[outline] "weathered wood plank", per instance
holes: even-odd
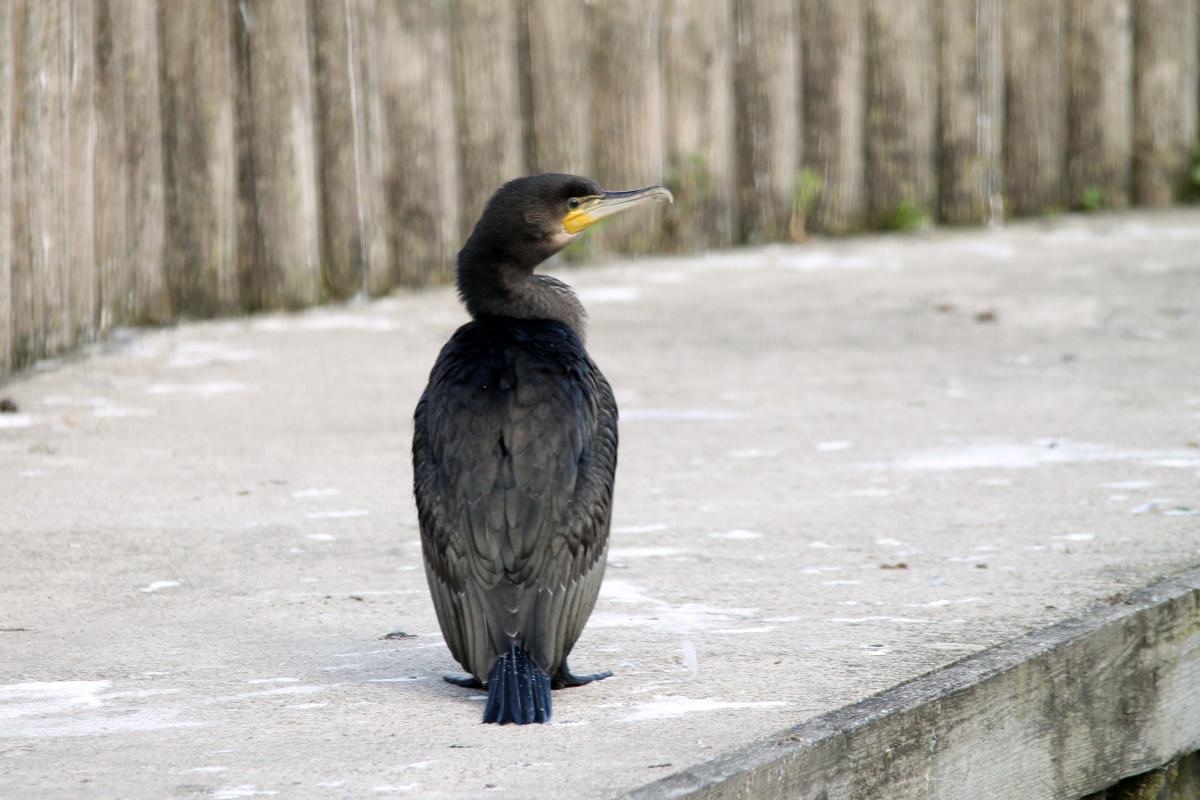
[[[1125,602],[1099,606],[1078,619],[1058,624],[989,650],[845,708],[830,712],[756,744],[631,792],[629,798],[745,798],[814,800],[827,797],[902,800],[968,800],[981,797],[1021,797],[1030,800],[1073,800],[1200,747],[1200,657],[1200,570],[1194,570],[1131,595]]]
[[[1139,0],[1134,5],[1134,129],[1133,178],[1134,200],[1141,205],[1164,206],[1177,202],[1189,186],[1189,173],[1197,146],[1197,103],[1186,100],[1197,97],[1197,61],[1200,45],[1198,40],[1196,0]]]
[[[389,228],[391,223],[388,202],[388,171],[393,148],[383,113],[382,86],[385,79],[380,70],[379,7],[377,0],[353,0],[351,19],[355,45],[352,58],[361,91],[356,95],[360,110],[360,124],[356,139],[360,159],[363,217],[362,223],[365,260],[365,289],[371,297],[384,294],[396,286],[394,261],[390,248]],[[382,45],[390,49],[392,42],[386,41]]]
[[[59,351],[69,340],[67,317],[67,258],[62,223],[64,212],[66,111],[69,91],[69,28],[64,6],[59,2],[14,3],[12,25],[14,63],[12,200],[13,218],[13,250],[12,273],[14,366],[27,365],[46,353]]]
[[[377,88],[372,82],[378,72],[366,61],[375,51],[369,40],[373,35],[374,3],[363,0],[337,3],[310,0],[316,97],[323,268],[326,284],[334,298],[347,298],[365,289],[373,258],[386,259],[386,242],[383,234],[384,188],[378,164],[378,150],[370,149],[368,112]]]
[[[178,317],[172,306],[166,267],[166,227],[160,45],[158,9],[167,6],[150,0],[126,0],[118,34],[123,40],[120,63],[125,85],[124,96],[125,151],[123,167],[128,186],[125,222],[127,228],[125,261],[131,271],[133,304],[137,309],[136,320],[143,322],[164,323]],[[179,313],[194,314],[195,309],[179,309]]]
[[[524,152],[517,47],[518,25],[515,0],[461,0],[452,4],[454,51],[456,117],[459,143],[459,170],[461,185],[461,230],[464,237],[475,224],[487,200],[499,185],[524,173]]]
[[[789,0],[736,0],[736,93],[738,190],[737,194],[738,240],[751,242],[786,239],[792,213],[801,146],[799,110],[799,36],[795,4]]]
[[[311,31],[316,108],[317,160],[318,166],[322,264],[325,283],[333,297],[343,299],[352,296],[363,288],[366,269],[365,259],[361,151],[358,133],[364,123],[358,96],[363,90],[352,61],[356,48],[353,14],[346,3],[309,0],[308,9]]]
[[[0,7],[0,376],[11,369],[13,365],[12,298],[12,135],[13,104],[12,3],[2,3]]]
[[[806,210],[807,226],[811,230],[830,233],[846,233],[861,228],[865,223],[866,198],[864,147],[865,105],[865,0],[802,0],[804,166],[810,173],[815,185],[798,189],[816,193],[811,208]]]
[[[867,0],[867,107],[865,148],[867,165],[868,217],[872,226],[907,228],[917,224],[934,212],[937,195],[935,163],[936,152],[937,90],[935,67],[934,3],[930,0],[897,3],[889,0]]]
[[[320,228],[313,86],[306,6],[280,0],[249,0],[238,4],[235,21],[239,83],[237,106],[241,155],[239,159],[240,216],[239,243],[239,274],[243,305],[249,308],[296,308],[316,303],[324,294],[320,261]]]
[[[1133,102],[1132,53],[1133,36],[1130,0],[1067,0],[1068,60],[1068,141],[1067,184],[1068,198],[1073,206],[1087,209],[1099,207],[1123,207],[1129,204],[1132,158]]]
[[[733,242],[734,202],[736,187],[734,128],[733,66],[735,42],[733,3],[729,0],[666,0],[663,5],[662,41],[664,124],[668,185],[675,194],[675,205],[664,213],[665,239],[671,248],[687,250],[728,246]]]
[[[939,217],[950,224],[983,223],[1001,214],[1001,143],[1003,116],[1003,68],[1001,48],[1001,0],[978,0],[969,4],[958,0],[938,0],[939,23]]]
[[[67,70],[68,90],[65,127],[64,209],[60,222],[67,260],[67,331],[63,349],[94,339],[97,333],[98,318],[94,215],[95,139],[95,73],[96,33],[94,8],[90,5],[69,2],[65,10],[68,28],[68,57]]]
[[[591,69],[593,73],[591,119],[594,133],[591,143],[592,176],[608,189],[628,189],[662,182],[665,177],[661,84],[659,53],[661,14],[657,4],[635,0],[608,0],[587,5]],[[639,210],[638,214],[617,217],[597,230],[592,241],[597,252],[651,252],[661,247],[661,208]]]
[[[96,24],[96,160],[94,170],[94,195],[101,200],[94,207],[95,229],[94,233],[95,247],[98,325],[102,331],[135,319],[132,291],[132,269],[125,256],[128,252],[126,214],[128,199],[128,183],[126,176],[125,78],[122,61],[125,46],[123,0],[101,0],[95,4]]]
[[[448,280],[453,273],[453,258],[461,242],[457,132],[453,96],[453,47],[449,6],[437,0],[409,0],[378,3],[379,42],[387,44],[378,49],[382,122],[389,145],[384,170],[388,204],[388,235],[393,264],[390,281],[400,285],[415,286]]]
[[[1065,0],[1007,0],[1003,18],[1005,62],[1004,189],[1006,210],[1017,215],[1043,214],[1062,207],[1065,198],[1067,127]]]
[[[179,312],[203,316],[234,311],[241,306],[238,272],[238,150],[235,140],[236,61],[234,51],[234,4],[224,3],[189,3],[160,3],[161,95],[165,182],[166,274],[172,302]]]
[[[586,23],[584,0],[522,0],[523,48],[522,80],[526,83],[527,158],[530,173],[557,172],[587,175],[590,169],[589,151],[592,131],[589,115],[591,83],[587,52],[589,33]]]

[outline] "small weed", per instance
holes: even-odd
[[[825,181],[823,177],[812,169],[804,168],[797,173],[793,199],[793,209],[791,218],[789,222],[789,236],[794,241],[804,241],[807,237],[807,215],[815,202],[825,188]]]
[[[1189,173],[1190,185],[1190,193],[1192,201],[1200,201],[1200,140],[1198,140],[1192,161],[1192,165]]]
[[[676,197],[676,208],[681,215],[689,215],[713,195],[714,178],[704,155],[694,153],[675,159],[668,170],[667,183]]]
[[[1078,201],[1078,209],[1083,212],[1090,213],[1098,211],[1104,206],[1105,200],[1105,195],[1102,188],[1094,186],[1089,186],[1084,189]]]
[[[918,203],[909,199],[904,199],[888,214],[882,219],[882,228],[887,231],[900,232],[913,232],[928,226],[931,221],[930,214]]]

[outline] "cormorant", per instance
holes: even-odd
[[[552,688],[578,686],[612,675],[609,671],[573,676],[565,662],[594,606],[605,567],[617,452],[617,408],[611,388],[584,348],[585,309],[568,285],[535,272],[534,268],[600,219],[655,199],[673,199],[663,186],[607,193],[592,179],[562,174],[547,174],[510,180],[493,195],[457,258],[457,292],[474,320],[460,327],[440,352],[415,412],[413,447],[414,487],[427,577],[441,630],[452,655],[473,677],[445,679],[462,686],[489,690],[483,722],[524,724],[550,721]]]

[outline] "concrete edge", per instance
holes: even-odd
[[[800,798],[811,800],[838,798],[1046,798],[1073,800],[1200,748],[1200,566],[1097,606],[1075,619],[1049,626],[922,676],[850,706],[832,711],[759,742],[638,788],[624,796],[630,800],[673,798]]]

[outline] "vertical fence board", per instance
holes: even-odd
[[[1133,167],[1134,199],[1140,205],[1165,206],[1177,201],[1188,187],[1191,163],[1197,144],[1197,103],[1185,100],[1197,96],[1197,60],[1200,47],[1197,37],[1197,0],[1138,0],[1134,5],[1134,118],[1135,122]]]
[[[1065,0],[1007,0],[1003,18],[1005,60],[1004,188],[1006,210],[1017,215],[1043,214],[1061,207],[1064,200],[1067,131]]]
[[[49,0],[31,4],[31,37],[28,41],[30,66],[36,63],[34,74],[27,74],[28,101],[32,112],[38,115],[38,141],[26,140],[24,144],[31,176],[37,181],[29,184],[24,202],[37,205],[36,223],[31,212],[30,247],[32,253],[35,322],[38,345],[35,358],[64,350],[70,344],[70,259],[65,222],[68,206],[67,187],[70,90],[70,10],[66,0]],[[41,196],[36,200],[31,196],[35,193]]]
[[[94,227],[95,125],[95,59],[96,45],[94,8],[89,4],[72,3],[66,9],[68,32],[67,72],[68,90],[66,117],[64,212],[60,224],[66,249],[68,314],[65,347],[94,339],[97,332],[97,277]]]
[[[814,230],[831,233],[845,233],[863,227],[866,205],[864,146],[865,103],[865,54],[864,41],[865,11],[863,0],[803,0],[802,29],[803,75],[804,163],[817,183],[808,190],[817,192],[807,212],[808,226]]]
[[[1123,207],[1129,203],[1133,129],[1132,32],[1130,0],[1067,0],[1069,70],[1068,139],[1067,185],[1069,202],[1080,207]]]
[[[586,8],[582,0],[523,0],[521,9],[525,44],[523,79],[527,84],[528,107],[528,151],[530,172],[562,172],[587,175],[590,169],[589,149],[591,132],[589,115],[590,73],[587,52],[589,33],[586,23]]]
[[[383,122],[390,145],[385,170],[389,223],[388,232],[396,284],[414,286],[447,280],[453,273],[453,257],[460,242],[460,187],[457,158],[458,152],[453,91],[453,47],[448,6],[438,0],[409,0],[379,3],[379,66]]]
[[[1,3],[0,8],[0,376],[12,369],[12,205],[12,102],[13,94],[12,71],[12,3]]]
[[[931,0],[914,0],[898,3],[891,0],[867,0],[868,104],[866,122],[866,148],[869,217],[873,224],[885,227],[907,227],[935,210],[937,188],[935,168],[937,101],[935,62],[934,7]]]
[[[132,279],[128,256],[126,213],[128,185],[125,174],[126,127],[125,120],[125,78],[122,60],[126,39],[123,0],[101,0],[95,4],[96,28],[96,160],[94,170],[95,221],[94,242],[97,277],[97,315],[99,329],[105,330],[133,319],[135,310],[131,293]]]
[[[365,60],[374,51],[367,42],[371,29],[371,5],[359,0],[332,1],[310,0],[317,107],[318,154],[323,265],[326,284],[334,297],[347,298],[362,290],[371,268],[371,256],[386,257],[379,251],[383,187],[368,140],[368,97],[377,88],[365,82],[376,73]]]
[[[363,124],[357,95],[362,89],[351,61],[354,47],[351,30],[353,15],[344,1],[308,0],[308,11],[311,27],[316,108],[317,160],[319,179],[322,266],[326,285],[334,298],[342,299],[352,296],[362,288],[365,275],[361,154],[358,132]]]
[[[30,65],[31,11],[28,3],[9,3],[10,78],[9,121],[10,152],[9,171],[11,182],[9,189],[10,216],[9,337],[10,368],[18,368],[32,361],[37,351],[33,308],[34,276],[32,243],[35,207],[27,200],[31,193],[30,185],[36,185],[36,176],[31,174],[26,145],[31,132],[36,134],[37,120],[36,108],[31,101],[30,72],[36,73],[36,61]]]
[[[64,6],[57,2],[34,2],[14,4],[14,147],[12,196],[13,212],[13,322],[16,365],[29,364],[41,355],[61,350],[68,341],[66,319],[66,251],[61,222],[65,212],[64,181],[69,34]]]
[[[256,0],[239,3],[236,18],[239,82],[237,109],[242,134],[240,166],[249,171],[239,176],[243,231],[239,230],[239,267],[243,304],[251,308],[294,308],[314,304],[323,294],[321,271],[314,104],[306,7],[282,0]]]
[[[797,15],[794,3],[789,0],[736,0],[736,133],[738,188],[737,196],[738,238],[744,241],[778,240],[786,237],[792,214],[800,149]]]
[[[675,206],[666,210],[664,221],[668,243],[679,250],[728,246],[733,240],[733,209],[736,180],[734,166],[733,55],[733,6],[731,0],[668,0],[663,4],[662,41],[664,123],[666,147],[667,182],[677,198]]]
[[[661,20],[658,5],[637,0],[608,0],[589,5],[590,63],[593,77],[591,118],[594,130],[602,133],[592,138],[593,177],[609,189],[628,189],[662,182],[665,177],[659,48]],[[650,252],[659,248],[662,213],[658,208],[612,219],[597,232],[593,243],[598,252]]]
[[[201,315],[230,312],[240,307],[240,290],[237,270],[238,236],[238,148],[235,142],[235,101],[237,81],[235,71],[233,4],[225,3],[184,3],[160,3],[161,97],[165,181],[166,275],[173,304],[186,313]]]
[[[116,33],[123,41],[120,49],[124,88],[125,151],[122,166],[128,187],[125,216],[127,251],[124,257],[131,275],[131,288],[138,321],[164,323],[174,318],[166,270],[166,229],[163,134],[158,9],[164,6],[149,0],[126,0],[122,17],[123,24]],[[196,313],[188,307],[185,313]]]
[[[517,58],[517,20],[515,0],[460,0],[453,4],[452,28],[454,41],[455,89],[462,213],[460,224],[464,236],[473,227],[490,195],[504,182],[522,174],[524,149]]]
[[[996,0],[978,0],[968,3],[961,0],[936,0],[940,17],[938,67],[939,93],[939,208],[941,220],[955,224],[986,222],[998,211],[999,155],[1002,118],[1002,64],[1000,56],[1000,3]]]
[[[372,297],[383,294],[395,287],[395,272],[389,237],[390,216],[387,183],[392,145],[383,114],[382,89],[384,77],[380,71],[380,43],[377,22],[380,16],[379,3],[375,0],[352,0],[353,60],[361,90],[356,96],[360,109],[359,114],[360,126],[356,137],[360,156],[363,242],[365,263],[365,289]],[[392,42],[385,42],[384,46],[390,48]]]

